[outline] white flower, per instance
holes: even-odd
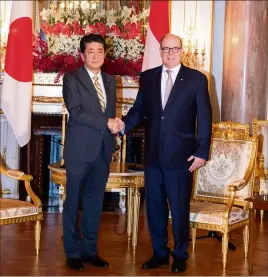
[[[47,11],[44,7],[43,9],[40,13],[40,15],[43,21],[44,19],[46,22],[51,14],[50,10],[48,8]]]
[[[137,15],[135,15],[133,14],[130,19],[131,23],[135,23],[136,24],[138,20]]]
[[[129,17],[132,12],[133,9],[131,8],[126,7],[128,6],[124,6],[122,9],[121,14],[121,18],[122,16],[123,20],[125,20]]]
[[[79,55],[79,45],[81,37],[82,36],[76,35],[72,35],[69,37],[66,35],[60,34],[56,36],[55,35],[51,35],[47,37],[48,39],[48,49],[50,53],[55,54],[69,54],[77,56]]]
[[[110,27],[117,24],[115,23],[116,21],[115,11],[112,9],[106,12],[106,25]]]
[[[105,16],[105,10],[102,10],[98,11],[94,14],[93,19],[94,20],[98,20],[98,21],[102,20]]]
[[[121,38],[115,37],[113,39],[114,43],[113,44],[113,54],[114,58],[124,58],[124,59],[136,61],[141,58],[141,55],[143,51],[143,45],[138,39],[134,39],[126,40]]]

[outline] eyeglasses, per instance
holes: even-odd
[[[171,48],[167,47],[162,47],[161,50],[165,53],[171,53],[169,52],[174,53],[178,53],[181,48],[182,47],[175,47]]]

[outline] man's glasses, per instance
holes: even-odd
[[[161,50],[165,53],[171,53],[169,52],[174,53],[178,53],[180,51],[181,47],[175,47],[171,48],[167,47],[162,47]]]

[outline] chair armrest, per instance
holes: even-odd
[[[246,186],[246,181],[242,179],[240,180],[234,181],[233,183],[229,185],[228,190],[231,192],[235,192],[242,189]]]
[[[223,220],[225,225],[228,225],[228,221],[231,209],[232,209],[233,204],[236,193],[236,191],[243,189],[246,185],[247,184],[245,180],[241,179],[242,180],[237,180],[230,184],[228,188],[228,191],[230,191],[230,195],[224,212],[223,215]]]
[[[33,178],[32,175],[26,174],[24,172],[17,170],[10,169],[6,169],[3,165],[0,165],[0,173],[10,178],[15,180],[24,181],[25,187],[28,194],[33,201],[35,205],[39,207],[39,211],[41,209],[42,205],[42,203],[38,196],[34,193],[31,187],[30,182],[31,182]]]

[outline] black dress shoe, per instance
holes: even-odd
[[[97,255],[93,256],[90,256],[83,258],[83,262],[85,263],[89,263],[97,267],[107,267],[109,266],[108,262],[104,260]]]
[[[147,261],[142,265],[142,269],[151,269],[156,268],[162,265],[168,265],[169,263],[169,256],[161,258],[162,257],[153,256],[152,258]]]
[[[185,272],[186,270],[186,259],[180,258],[175,258],[174,256],[174,260],[172,266],[172,272],[174,273]]]
[[[84,270],[84,267],[81,259],[79,258],[66,258],[66,262],[68,267],[71,269],[75,270],[80,271]]]

